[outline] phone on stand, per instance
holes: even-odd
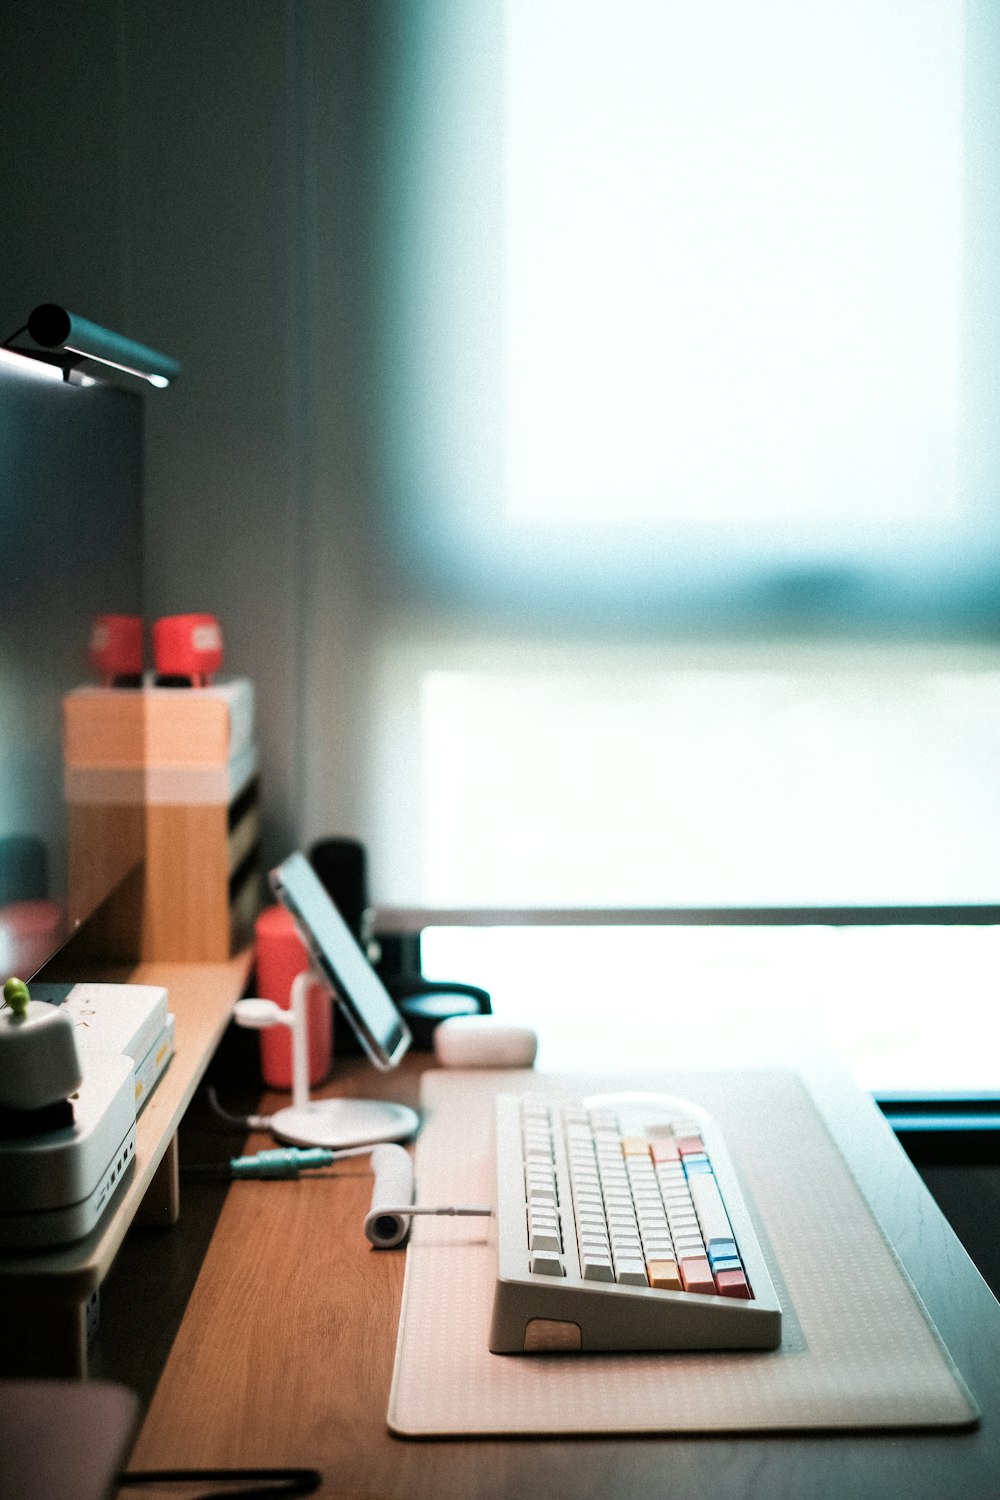
[[[396,1067],[411,1043],[410,1030],[304,854],[298,851],[270,872],[270,882],[276,898],[290,913],[317,970],[324,976],[335,993],[362,1046],[375,1066],[384,1071]]]

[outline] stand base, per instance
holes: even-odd
[[[283,1108],[269,1119],[269,1128],[277,1138],[289,1144],[304,1146],[317,1146],[332,1150],[407,1139],[415,1134],[419,1125],[418,1115],[409,1107],[391,1102],[346,1098],[328,1098],[308,1101],[304,1106]]]

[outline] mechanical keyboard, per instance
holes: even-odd
[[[608,1095],[575,1104],[533,1095],[499,1095],[496,1118],[496,1277],[489,1347],[495,1353],[776,1348],[781,1339],[781,1309],[718,1125],[697,1106],[665,1095]]]

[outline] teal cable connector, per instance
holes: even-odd
[[[368,1144],[358,1147],[341,1148],[333,1150],[316,1147],[301,1148],[293,1147],[266,1149],[255,1154],[231,1159],[227,1162],[186,1164],[181,1164],[181,1172],[186,1176],[227,1180],[242,1179],[297,1179],[303,1171],[325,1167],[344,1158],[371,1154],[374,1146]]]
[[[328,1166],[337,1159],[338,1153],[320,1148],[298,1148],[290,1147],[263,1150],[253,1155],[231,1159],[229,1166],[230,1175],[233,1179],[248,1178],[297,1178],[303,1171]]]

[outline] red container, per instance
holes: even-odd
[[[308,955],[289,914],[282,906],[273,906],[261,913],[255,924],[256,942],[257,994],[286,1008],[290,1008],[291,987],[298,974],[311,966]],[[332,1001],[326,988],[315,981],[310,985],[307,1004],[308,1030],[309,1083],[312,1087],[327,1077],[332,1065]],[[292,1087],[292,1062],[291,1033],[285,1026],[275,1025],[260,1033],[262,1073],[268,1087],[286,1089]]]
[[[65,912],[59,904],[47,899],[32,899],[13,902],[0,908],[0,951],[4,956],[0,961],[0,968],[4,975],[32,975],[51,956],[61,937],[65,936]]]
[[[141,617],[117,614],[101,614],[93,620],[89,641],[88,658],[91,668],[105,686],[110,686],[118,677],[140,677],[143,671],[143,621]]]
[[[221,628],[217,619],[209,614],[184,614],[160,618],[153,625],[153,642],[156,671],[161,676],[189,677],[198,685],[206,685],[212,674],[222,669],[223,645]]]

